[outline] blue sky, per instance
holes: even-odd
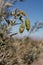
[[[20,2],[15,3],[11,9],[9,10],[15,10],[13,9],[19,8],[20,10],[24,10],[28,16],[29,20],[30,18],[31,28],[33,24],[34,25],[35,22],[40,21],[38,22],[43,22],[43,0],[23,0],[25,1],[20,3]],[[42,38],[43,36],[43,29],[41,29],[36,32],[30,34],[25,30],[23,34],[20,35],[24,35],[28,33],[30,36],[38,36]],[[19,26],[16,26],[15,29],[15,31],[18,31]],[[14,27],[13,30],[14,32]]]

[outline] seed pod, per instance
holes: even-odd
[[[24,33],[23,32],[25,28],[25,27],[24,23],[22,23],[19,30],[20,33]]]
[[[30,29],[30,20],[26,19],[25,23],[26,27],[26,30],[29,31]]]

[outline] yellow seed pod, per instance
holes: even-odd
[[[26,27],[26,30],[29,31],[30,29],[30,20],[26,19],[25,23]]]
[[[24,33],[23,32],[25,28],[25,27],[24,23],[22,23],[19,30],[20,33]]]

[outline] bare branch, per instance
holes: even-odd
[[[30,31],[30,33],[34,32],[40,29],[41,28],[43,28],[43,22],[36,22],[34,25],[34,27],[33,25]]]

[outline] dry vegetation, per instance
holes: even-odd
[[[7,34],[5,34],[9,27],[13,25],[14,23],[13,22],[8,20],[9,21],[6,21],[8,25],[6,28],[6,26],[2,27],[1,22],[3,18],[6,20],[6,17],[9,16],[7,12],[3,13],[3,9],[4,9],[9,6],[11,6],[12,3],[8,2],[5,3],[4,0],[0,0],[0,65],[31,65],[33,62],[33,65],[36,65],[34,64],[41,56],[43,58],[43,45],[43,41],[34,41],[29,38],[30,37],[21,38],[23,39],[19,39],[15,38],[17,39],[11,37],[10,35],[9,38]],[[15,17],[18,16],[16,17],[21,16],[21,14],[24,16],[26,16],[26,19],[27,17],[24,12],[25,11],[21,11],[18,13],[19,12],[11,14],[12,16],[14,14]],[[37,27],[38,29],[43,26],[41,22],[41,24],[36,24],[38,23],[34,24],[37,26],[33,26],[30,32],[34,31],[34,27],[37,31]],[[27,21],[29,20],[27,18],[26,21],[25,20],[26,23],[27,28],[26,26],[26,28],[29,32],[30,27],[30,23],[27,23],[31,21]],[[23,21],[21,21],[24,25],[24,21],[20,18],[22,17],[18,18]],[[22,24],[21,33],[23,32],[22,29],[24,26]],[[19,0],[22,1],[24,0]],[[16,8],[16,10],[17,10],[17,9]],[[23,30],[24,30],[25,29],[23,29]],[[13,35],[14,35],[14,34],[13,33]],[[41,64],[40,63],[40,65],[41,65]],[[43,65],[43,64],[42,63],[42,65]],[[42,54],[42,55],[41,55],[41,54]]]
[[[6,41],[5,39],[3,43],[0,38],[0,64],[5,65],[31,65],[33,62],[39,60],[37,59],[41,57],[40,56],[43,52],[43,41],[38,42],[40,41],[34,41],[27,37],[26,37],[22,39],[17,39],[13,38],[15,39],[11,38],[7,38]],[[35,65],[35,63],[33,64],[34,65]],[[43,55],[42,54],[42,56],[43,56]],[[36,65],[37,65],[38,64],[36,64]]]

